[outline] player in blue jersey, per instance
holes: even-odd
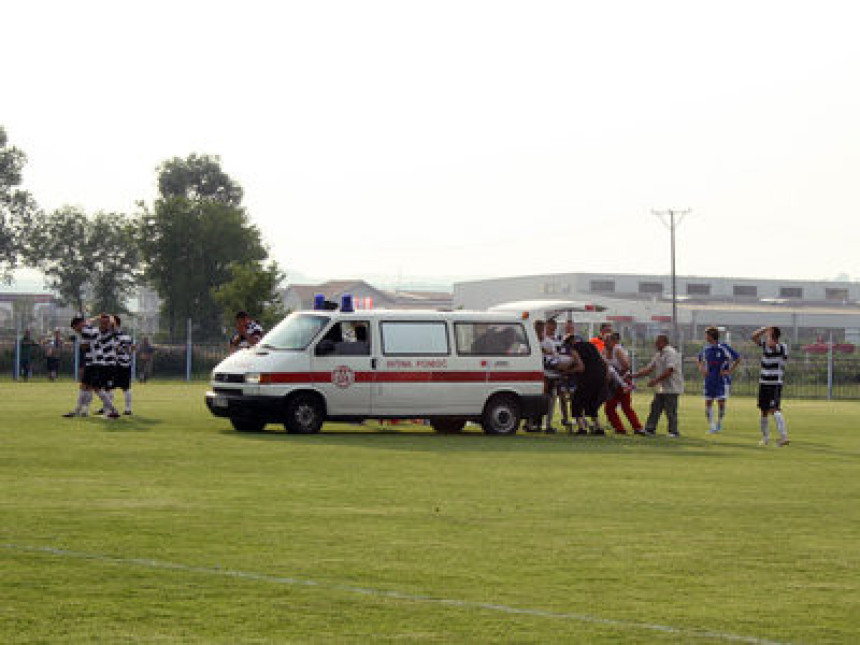
[[[706,342],[697,359],[698,367],[704,378],[704,394],[706,409],[706,414],[709,425],[709,433],[713,434],[721,431],[726,409],[726,403],[729,393],[729,386],[732,373],[741,362],[741,357],[734,349],[725,343],[719,343],[719,330],[712,326],[705,330]],[[713,407],[714,400],[718,405],[718,418],[714,420]]]

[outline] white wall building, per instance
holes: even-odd
[[[717,277],[676,276],[678,321],[683,338],[698,338],[704,327],[713,324],[744,331],[766,324],[779,325],[795,342],[833,333],[836,339],[860,343],[860,283]],[[454,284],[454,307],[484,309],[503,302],[537,298],[559,298],[594,302],[607,307],[602,317],[615,321],[617,327],[629,327],[632,332],[650,334],[671,326],[672,302],[671,277],[667,275],[567,273],[514,277],[463,282]]]

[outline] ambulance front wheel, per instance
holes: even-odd
[[[482,428],[487,434],[504,435],[511,435],[517,432],[521,416],[520,404],[516,397],[504,394],[495,396],[489,400],[485,406],[481,421]]]
[[[287,432],[295,434],[313,434],[319,432],[325,418],[325,405],[319,396],[306,393],[299,393],[287,400],[284,424]]]

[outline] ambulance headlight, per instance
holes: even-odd
[[[252,384],[256,385],[260,383],[261,378],[259,373],[247,373],[245,376],[245,383]]]

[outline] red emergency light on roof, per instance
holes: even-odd
[[[584,308],[586,312],[587,311],[595,311],[596,309],[595,305],[590,303],[586,303]]]

